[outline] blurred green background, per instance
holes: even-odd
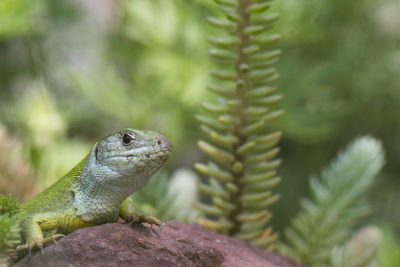
[[[196,140],[201,137],[198,124],[193,118],[201,101],[215,97],[204,89],[211,64],[207,57],[208,44],[207,35],[214,31],[205,21],[206,16],[218,12],[212,0],[96,0],[34,0],[0,0],[0,192],[10,192],[22,199],[27,199],[62,176],[86,154],[95,141],[107,134],[124,127],[144,128],[159,131],[168,137],[174,145],[174,152],[163,172],[169,176],[178,170],[191,168],[193,163],[203,158],[196,146]],[[308,194],[308,178],[310,174],[317,174],[345,145],[358,136],[369,134],[382,140],[386,151],[387,163],[370,195],[375,211],[366,223],[381,226],[385,239],[380,257],[380,265],[385,266],[400,262],[399,238],[400,222],[400,84],[400,2],[396,0],[323,1],[319,0],[281,0],[276,2],[273,9],[281,14],[281,18],[275,30],[284,36],[280,44],[283,54],[277,66],[282,76],[277,87],[285,94],[283,106],[287,113],[278,126],[284,131],[281,156],[284,160],[281,172],[284,178],[278,189],[283,197],[274,208],[273,226],[280,232],[299,208],[299,199]]]

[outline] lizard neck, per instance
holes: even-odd
[[[101,223],[117,221],[119,213],[119,207],[124,200],[147,182],[148,177],[123,176],[119,173],[114,171],[106,166],[98,165],[96,161],[94,148],[88,156],[77,175],[72,188],[75,194],[74,201],[74,207],[79,215],[84,221],[96,223]]]

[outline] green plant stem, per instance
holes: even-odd
[[[249,41],[248,36],[244,33],[244,29],[250,24],[250,15],[246,11],[252,0],[241,0],[238,6],[238,10],[241,20],[237,28],[236,34],[240,41],[237,47],[238,58],[235,67],[237,73],[236,92],[236,97],[240,102],[240,104],[236,111],[236,116],[239,120],[234,130],[235,137],[238,137],[239,142],[233,147],[233,154],[235,158],[234,162],[244,162],[244,156],[237,153],[237,149],[247,141],[247,136],[243,134],[243,130],[247,124],[246,117],[243,111],[245,110],[248,104],[245,93],[249,88],[247,73],[248,68],[246,55],[243,52],[244,48],[248,46]],[[239,183],[244,174],[244,168],[239,172],[235,172],[231,170],[233,178],[233,183],[237,186],[238,190],[230,195],[230,202],[234,203],[235,209],[232,210],[228,216],[229,221],[233,222],[233,227],[229,229],[228,235],[234,235],[240,231],[241,222],[237,221],[237,215],[241,213],[242,207],[241,196],[243,192],[243,188]]]

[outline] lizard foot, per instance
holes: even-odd
[[[153,224],[154,224],[160,227],[161,230],[161,228],[163,223],[158,219],[152,216],[147,216],[139,214],[135,214],[135,216],[130,218],[131,219],[126,222],[131,225],[137,223],[149,223],[151,226],[152,228]]]
[[[59,239],[65,236],[66,235],[60,234],[54,234],[54,235],[45,239],[41,240],[34,240],[27,243],[26,244],[17,246],[16,251],[18,252],[22,251],[27,250],[29,251],[29,255],[31,255],[31,250],[36,247],[41,249],[42,254],[44,254],[43,249],[44,246],[49,244],[52,243],[57,243],[57,239]]]

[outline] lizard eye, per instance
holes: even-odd
[[[122,137],[122,144],[126,146],[131,145],[134,140],[134,139],[130,134],[126,133],[124,133]]]

